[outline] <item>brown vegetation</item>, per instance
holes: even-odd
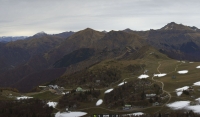
[[[45,101],[38,100],[34,99],[30,99],[28,100],[12,101],[0,101],[0,117],[51,117],[52,111],[53,113],[53,109],[52,107],[48,107],[48,106]]]

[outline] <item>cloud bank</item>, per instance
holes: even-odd
[[[65,31],[76,31],[84,29],[88,27],[98,30],[102,31],[103,30],[122,30],[126,28],[129,28],[133,30],[141,30],[158,29],[170,22],[174,22],[181,23],[186,25],[200,27],[200,22],[197,21],[200,19],[200,2],[196,0],[178,0],[174,1],[170,0],[111,0],[101,0],[97,1],[91,0],[58,0],[34,0],[30,1],[26,0],[0,0],[0,36],[32,35],[38,32],[43,31],[50,33],[57,33]]]

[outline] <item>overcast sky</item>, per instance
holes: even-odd
[[[101,31],[104,30],[122,30],[128,28],[135,30],[141,30],[158,29],[171,22],[181,23],[185,25],[191,26],[195,26],[200,28],[200,0],[0,0],[0,36],[20,36],[18,35],[27,36],[32,35],[38,32],[43,31],[47,33],[52,34],[58,33],[66,31],[77,31],[82,30],[89,27],[93,29]]]

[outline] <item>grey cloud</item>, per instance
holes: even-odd
[[[200,2],[197,0],[175,0],[177,1],[169,0],[105,0],[75,0],[35,0],[0,0],[0,28],[0,36],[7,35],[21,35],[24,31],[24,35],[32,35],[37,32],[42,31],[53,33],[56,33],[60,31],[72,30],[77,31],[89,27],[99,30],[121,30],[125,28],[130,28],[136,30],[144,30],[161,28],[168,23],[172,21],[179,23],[200,27],[200,23],[198,23],[200,14],[199,11]]]

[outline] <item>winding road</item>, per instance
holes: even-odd
[[[130,110],[126,111],[113,110],[101,107],[91,107],[80,109],[78,110],[85,110],[94,108],[98,108],[114,112],[125,112],[140,111],[146,109],[158,107],[161,107],[157,112],[154,113],[157,113],[161,110],[163,109],[161,108],[167,105],[170,101],[172,96],[171,96],[170,92],[169,92],[165,90],[164,91],[164,86],[165,86],[163,82],[158,80],[155,80],[154,78],[154,74],[151,79],[152,79],[152,81],[161,83],[162,87],[161,85],[162,89],[161,87],[163,93],[162,94],[166,93],[169,97],[169,98],[166,103],[161,106],[154,106],[143,108],[134,108]],[[167,73],[169,74],[175,72],[176,72],[177,68],[183,63],[179,63],[181,64],[176,65],[175,70],[171,72]],[[161,73],[159,69],[161,65],[161,63],[159,60],[158,64],[159,64],[157,68],[158,73],[162,74]],[[125,78],[123,81],[123,82],[128,79],[131,79],[129,78]]]
[[[155,81],[154,76],[152,76],[152,80],[156,82],[158,82],[162,84],[162,89],[163,93],[161,94],[167,93],[167,94],[169,97],[168,101],[166,103],[161,106],[162,107],[163,107],[167,105],[170,101],[172,96],[171,96],[170,92],[169,92],[165,90],[164,89],[164,83],[161,81],[156,80]],[[167,73],[169,74],[177,71],[178,67],[183,64],[182,63],[182,61],[180,64],[176,65],[175,70],[171,72]],[[158,64],[157,70],[160,74],[161,72],[159,70],[159,69],[161,65],[160,61],[159,63],[158,61],[159,66]],[[158,111],[154,113],[156,113],[160,112],[161,109],[162,111],[162,108]]]
[[[101,109],[113,112],[126,112],[141,111],[147,109],[158,107],[162,107],[155,113],[157,113],[162,110],[163,107],[167,105],[170,101],[172,96],[171,96],[170,92],[169,92],[165,90],[164,91],[164,86],[165,86],[163,82],[158,80],[155,80],[154,77],[155,77],[154,74],[151,78],[152,81],[156,82],[161,83],[162,94],[166,93],[169,97],[169,98],[166,103],[160,106],[152,106],[144,108],[133,108],[129,110],[124,111],[122,110],[114,110],[102,107],[95,107],[97,106],[93,107],[91,107],[79,109],[76,110],[81,111],[91,109]],[[182,61],[180,64],[176,65],[175,69],[173,69],[175,70],[166,74],[172,74],[170,73],[176,72],[176,71],[178,68],[182,63]],[[158,63],[157,72],[161,74],[160,70],[159,69],[161,66],[162,65],[160,61]],[[136,77],[130,77],[128,78],[124,78],[123,81],[124,83],[127,79],[131,79]],[[117,83],[120,81],[119,80],[114,83],[112,83],[117,85],[115,86],[119,85]],[[101,89],[97,89],[100,90],[104,90],[109,88],[103,88]],[[140,65],[141,69],[144,69],[141,67]],[[60,109],[55,108],[58,110]],[[149,56],[148,54],[147,58]],[[146,62],[145,60],[144,63]],[[39,92],[42,93],[44,92]],[[32,95],[34,94],[33,92]],[[142,58],[141,60],[143,60]]]

